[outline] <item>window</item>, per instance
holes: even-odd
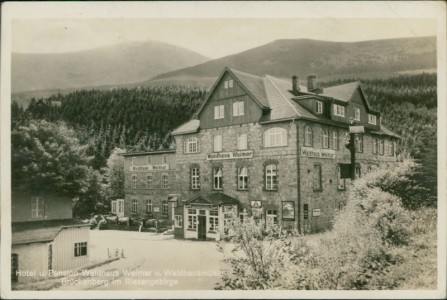
[[[265,167],[265,186],[266,190],[277,190],[277,166],[274,164],[270,164]]]
[[[132,199],[132,213],[137,213],[138,209],[138,200],[134,199],[133,201]]]
[[[147,164],[151,164],[152,160],[152,158],[153,157],[149,156],[147,158]]]
[[[214,177],[213,184],[214,182],[213,186],[215,190],[221,190],[222,188],[222,168],[218,167],[213,169],[213,179]]]
[[[196,137],[193,137],[186,139],[184,143],[185,147],[185,153],[195,153],[199,152],[199,145],[198,140]]]
[[[356,142],[356,151],[361,153],[362,151],[363,153],[363,136],[361,135],[357,135],[355,140]]]
[[[393,141],[389,141],[388,151],[388,155],[390,156],[394,156],[394,143]]]
[[[323,136],[323,148],[329,148],[329,130],[327,128],[323,128],[322,132]]]
[[[359,108],[354,108],[354,120],[357,121],[361,121],[360,110]]]
[[[379,143],[378,139],[377,138],[373,138],[372,145],[373,148],[372,151],[373,154],[377,154],[378,153]]]
[[[334,104],[334,115],[336,116],[345,117],[345,107],[344,107],[340,105]]]
[[[162,156],[162,164],[166,164],[167,162],[167,156],[168,155],[164,154]]]
[[[188,229],[191,230],[196,230],[197,228],[197,219],[196,210],[194,209],[188,209]]]
[[[136,157],[132,157],[132,162],[131,163],[132,165],[136,165]]]
[[[74,257],[86,256],[87,254],[87,242],[81,242],[79,243],[75,243],[74,246]]]
[[[214,119],[220,119],[224,118],[224,105],[219,105],[214,107]]]
[[[244,101],[233,102],[233,116],[240,116],[244,115]]]
[[[267,210],[266,213],[266,222],[270,224],[277,224],[278,222],[277,215],[277,211],[275,210]]]
[[[31,200],[31,214],[32,218],[36,218],[43,217],[44,215],[44,198],[42,197],[32,197]]]
[[[322,168],[320,164],[316,164],[314,165],[313,180],[313,187],[314,191],[321,191],[322,189],[322,175],[321,170]]]
[[[332,133],[332,149],[337,150],[338,150],[338,134],[337,130],[333,130]]]
[[[368,123],[373,125],[377,125],[377,117],[375,115],[369,114],[368,115]]]
[[[153,204],[151,199],[147,199],[149,200],[146,200],[146,212],[148,213],[152,213],[153,211]]]
[[[221,152],[222,150],[222,135],[216,135],[214,136],[213,147],[213,151],[216,152]]]
[[[167,200],[163,200],[162,203],[162,214],[164,215],[168,215],[168,202]]]
[[[313,137],[312,130],[310,126],[306,126],[305,129],[304,145],[306,146],[310,146],[310,148],[313,144],[313,140],[312,142]]]
[[[174,224],[175,227],[179,228],[183,227],[183,216],[181,215],[175,215]]]
[[[248,148],[247,135],[248,134],[243,133],[241,134],[239,134],[237,140],[237,146],[238,150],[244,150]]]
[[[323,114],[323,103],[320,101],[316,101],[316,113],[319,114]]]
[[[116,200],[112,200],[111,203],[111,212],[112,214],[116,214],[117,212],[117,202]]]
[[[337,179],[338,177],[337,188],[339,190],[345,190],[345,178],[341,178],[341,171],[340,164],[337,168]]]
[[[165,174],[163,175],[162,176],[161,188],[166,189],[164,188],[168,188],[168,175]]]
[[[380,155],[384,155],[384,140],[382,139],[380,140],[379,149],[379,153]]]
[[[224,82],[224,87],[225,89],[232,88],[233,86],[233,80],[231,79]]]
[[[132,184],[132,188],[137,188],[137,175],[132,175],[132,182],[131,180]]]
[[[150,188],[152,187],[152,182],[153,178],[152,175],[147,175],[147,187]]]
[[[282,128],[276,127],[274,128],[268,129],[268,130],[264,132],[264,147],[268,147],[285,146],[287,145],[287,130]]]
[[[219,222],[218,211],[217,209],[213,209],[215,210],[210,210],[209,215],[209,231],[218,231]]]
[[[241,223],[243,223],[246,219],[247,221],[248,214],[247,210],[245,207],[239,214],[239,218]]]
[[[199,190],[200,188],[200,172],[199,168],[192,168],[191,171],[191,175],[190,173],[191,179],[191,189],[195,190]]]
[[[238,175],[238,190],[247,190],[248,188],[248,174],[247,167],[241,167],[237,169]]]

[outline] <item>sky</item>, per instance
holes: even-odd
[[[200,18],[189,19],[183,18],[121,19],[46,19],[16,19],[12,21],[12,51],[22,53],[46,53],[67,52],[84,50],[127,42],[152,40],[164,42],[186,48],[213,59],[241,52],[270,42],[279,39],[294,39],[307,38],[319,40],[350,42],[369,40],[436,35],[436,19],[420,18],[365,18],[361,19],[341,18],[305,19],[301,18],[261,19],[239,19],[217,18],[212,19]]]

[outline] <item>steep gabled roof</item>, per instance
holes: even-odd
[[[227,68],[242,85],[246,90],[250,94],[264,107],[269,107],[269,102],[267,98],[265,89],[264,85],[264,81],[261,77],[240,71],[231,68]]]
[[[250,74],[246,73],[227,67],[225,67],[211,88],[204,101],[195,115],[198,116],[205,106],[209,99],[216,89],[218,85],[225,73],[230,73],[233,77],[241,86],[245,91],[261,108],[268,108],[268,102],[266,98],[265,92],[263,87],[262,78],[255,75]]]
[[[264,87],[268,96],[269,106],[271,110],[269,114],[265,115],[261,118],[261,122],[291,118],[302,117],[311,118],[316,119],[316,117],[294,101],[291,99],[295,97],[291,92],[292,86],[291,82],[282,79],[276,78],[272,76],[266,75],[264,81]]]
[[[353,82],[349,83],[336,86],[325,88],[324,89],[322,94],[320,95],[329,97],[345,102],[349,102],[351,99],[355,91],[359,88],[360,84],[359,82]]]

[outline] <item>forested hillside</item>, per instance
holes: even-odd
[[[120,89],[109,91],[92,90],[88,91],[78,91],[65,95],[57,95],[44,99],[33,99],[27,109],[22,113],[23,109],[13,102],[12,111],[13,122],[20,122],[19,119],[45,119],[49,121],[64,121],[75,129],[82,144],[89,144],[88,154],[94,156],[93,167],[98,169],[104,166],[112,150],[116,147],[134,151],[152,150],[161,147],[169,147],[172,141],[169,134],[172,130],[182,123],[186,122],[198,108],[205,98],[206,91],[198,89],[183,88],[171,86],[135,89]]]
[[[88,154],[95,157],[92,163],[94,168],[98,169],[104,166],[112,150],[117,147],[138,151],[168,147],[172,141],[169,132],[190,118],[205,98],[206,91],[175,86],[132,89],[118,89],[110,91],[79,91],[64,95],[58,95],[38,100],[34,99],[24,114],[18,105],[13,103],[13,122],[17,122],[21,118],[35,119],[42,118],[52,121],[61,120],[72,126],[78,134],[81,143],[89,144]],[[385,79],[362,80],[362,85],[372,106],[382,112],[383,125],[402,136],[397,152],[408,152],[423,164],[423,172],[418,179],[435,195],[437,174],[437,143],[436,138],[437,126],[437,94],[435,74],[420,74],[416,75],[406,75]],[[324,86],[330,86],[353,80],[339,80],[320,84]]]

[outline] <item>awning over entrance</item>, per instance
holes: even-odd
[[[195,204],[206,204],[215,206],[218,205],[230,205],[237,204],[241,203],[236,199],[223,193],[212,193],[210,194],[201,194],[193,197],[189,199],[185,202],[186,205]]]

